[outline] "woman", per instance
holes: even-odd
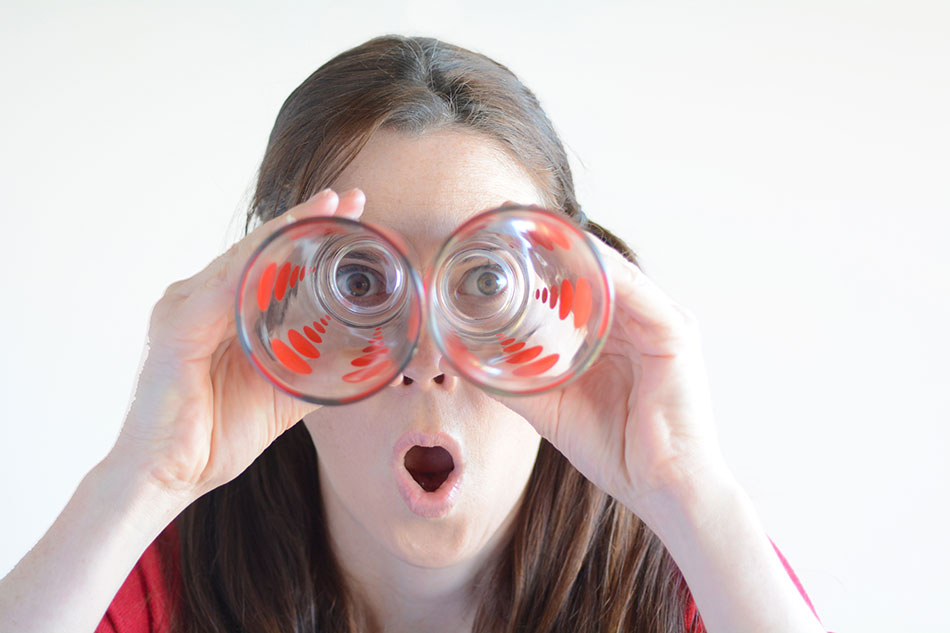
[[[722,457],[717,441],[695,319],[640,271],[635,256],[621,241],[580,213],[564,149],[535,98],[508,69],[481,55],[431,39],[388,36],[371,40],[328,61],[291,94],[277,115],[246,224],[262,224],[197,275],[170,285],[151,313],[148,353],[125,424],[110,454],[88,474],[50,531],[0,584],[0,629],[23,631],[434,631],[711,631],[823,631],[794,575],[770,541]],[[336,215],[371,222],[406,242],[420,273],[449,233],[472,214],[511,201],[557,209],[594,235],[617,288],[617,314],[602,355],[588,372],[562,390],[521,398],[494,397],[452,374],[425,331],[403,374],[375,396],[343,407],[317,407],[278,392],[257,373],[234,338],[233,303],[240,272],[256,246],[275,229],[299,218]],[[429,434],[447,448],[464,479],[454,504],[437,512],[418,507],[398,490],[412,432]]]

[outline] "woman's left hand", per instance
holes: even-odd
[[[719,447],[697,321],[691,312],[673,301],[635,265],[588,232],[602,257],[615,286],[615,317],[599,359],[583,374],[564,388],[532,396],[493,396],[525,418],[589,480],[648,522],[658,504],[667,503],[704,477],[731,477]]]

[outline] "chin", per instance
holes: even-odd
[[[414,516],[390,523],[390,531],[386,538],[393,555],[408,564],[426,568],[436,568],[447,567],[464,561],[475,555],[484,545],[483,539],[491,536],[487,533],[489,526],[475,525],[464,517],[454,514],[436,521],[422,520]]]

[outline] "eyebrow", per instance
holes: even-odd
[[[352,259],[371,262],[372,263],[378,263],[381,261],[379,257],[373,254],[368,254],[363,252],[357,251],[350,251],[343,257],[341,261]]]

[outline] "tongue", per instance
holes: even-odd
[[[405,467],[417,483],[427,492],[432,492],[438,489],[454,468],[454,463],[450,454],[443,447],[422,447],[417,445],[412,447],[407,453],[404,460]]]

